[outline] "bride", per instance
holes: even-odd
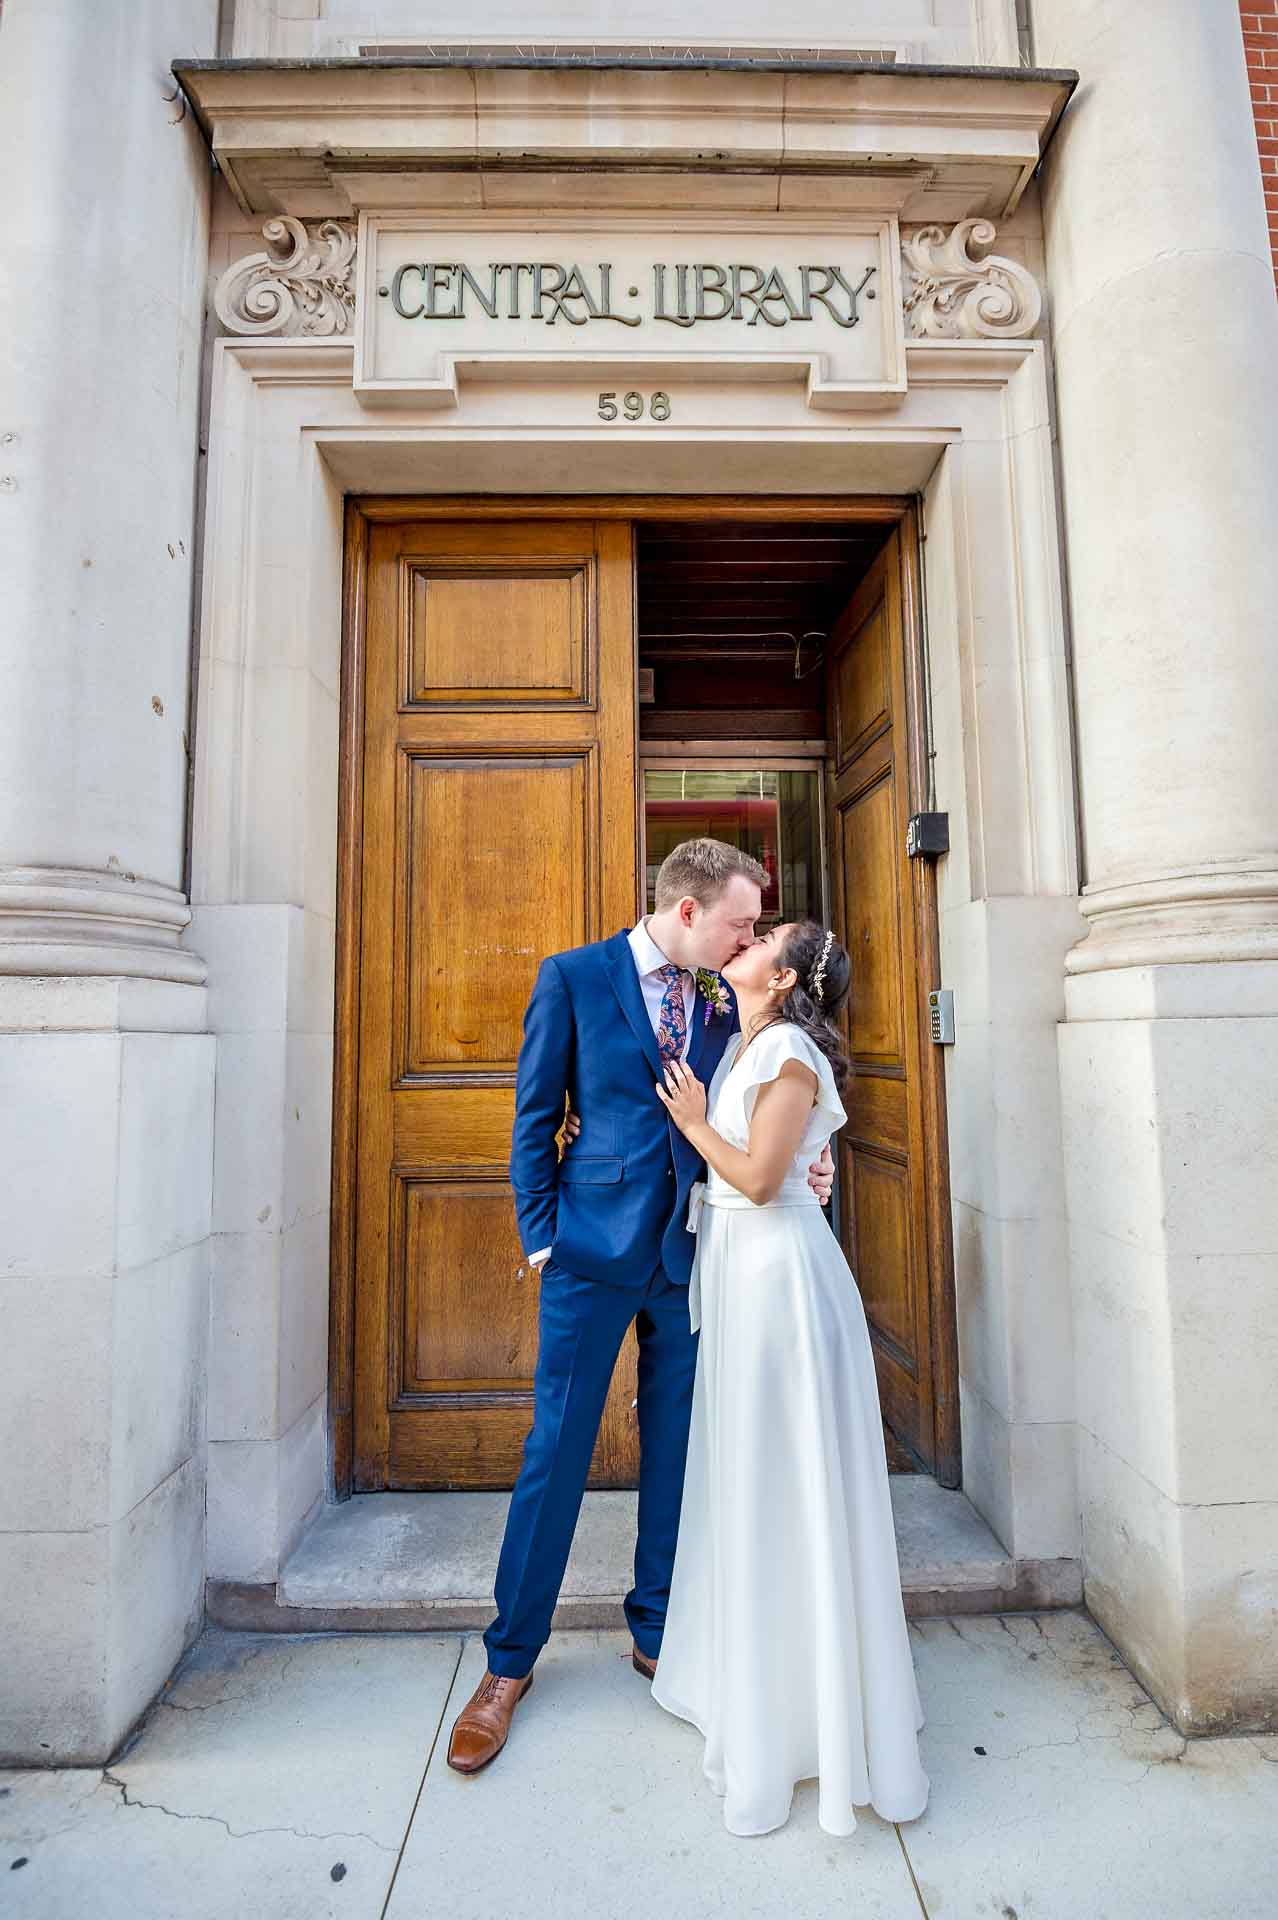
[[[653,1696],[664,1709],[694,1724],[705,1738],[704,1771],[734,1835],[761,1835],[786,1823],[796,1782],[817,1777],[821,1828],[841,1836],[855,1830],[854,1806],[871,1805],[886,1821],[907,1821],[923,1813],[928,1791],[916,1744],[922,1719],[903,1610],[877,1389],[865,1316],[852,1274],[807,1182],[807,1163],[846,1118],[838,1093],[850,1069],[831,1019],[846,997],[850,961],[832,934],[811,922],[775,927],[723,970],[736,995],[742,1032],[729,1043],[708,1091],[678,1062],[656,1088],[674,1122],[708,1163],[708,1182],[693,1191],[689,1227],[698,1234],[689,1305],[701,1332],[677,1552]]]

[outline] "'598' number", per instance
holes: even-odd
[[[640,420],[646,411],[652,420],[662,422],[671,419],[671,398],[666,392],[657,391],[646,397],[641,392],[631,390],[620,397],[615,391],[600,392],[598,396],[598,416],[609,423],[622,417],[632,422]]]

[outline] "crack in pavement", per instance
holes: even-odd
[[[149,1803],[131,1796],[125,1782],[104,1768],[102,1775],[103,1782],[120,1792],[122,1806],[132,1809],[158,1811],[172,1819],[216,1824],[222,1827],[230,1838],[240,1839],[272,1834],[285,1834],[302,1839],[327,1842],[340,1839],[364,1841],[380,1851],[394,1855],[399,1850],[363,1832],[338,1831],[318,1833],[286,1826],[276,1826],[235,1831],[223,1817],[199,1813],[185,1813],[169,1808],[161,1803]]]
[[[156,1707],[176,1712],[197,1714],[216,1711],[228,1705],[242,1704],[251,1695],[228,1695],[203,1703],[187,1703],[161,1698],[155,1702]]]
[[[1157,1767],[1178,1764],[1184,1760],[1188,1751],[1188,1741],[1182,1737],[1179,1750],[1156,1756],[1147,1763],[1135,1780],[1125,1783],[1125,1790],[1129,1791],[1141,1785]]]

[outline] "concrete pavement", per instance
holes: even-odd
[[[465,1635],[204,1635],[129,1746],[106,1770],[0,1774],[0,1912],[17,1920],[301,1920],[543,1920],[698,1920],[704,1915],[880,1920],[1271,1920],[1273,1832],[1278,1831],[1278,1739],[1216,1739],[1187,1744],[1167,1724],[1084,1613],[1057,1612],[919,1620],[911,1628],[928,1724],[922,1739],[934,1796],[925,1818],[900,1831],[865,1812],[853,1838],[836,1842],[816,1826],[814,1789],[800,1788],[789,1827],[760,1841],[730,1838],[701,1775],[699,1736],[652,1705],[620,1634],[579,1630],[553,1638],[506,1752],[487,1774],[463,1780],[443,1763],[448,1725],[483,1669],[482,1643]]]

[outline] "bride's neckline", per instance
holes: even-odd
[[[754,1042],[761,1038],[764,1033],[786,1023],[780,1016],[766,1022],[752,1034],[747,1036],[743,1031],[738,1033],[737,1038],[739,1043],[733,1056],[729,1071],[733,1071],[745,1053]]]
[[[736,1069],[749,1045],[767,1031],[778,1026],[794,1024],[779,1017],[768,1022],[747,1040],[740,1032],[735,1037],[739,1043],[729,1062],[723,1083],[725,1087],[727,1080]],[[820,1073],[816,1075],[819,1087],[813,1092],[813,1107],[815,1108],[819,1100]],[[801,1063],[810,1066],[810,1061]]]

